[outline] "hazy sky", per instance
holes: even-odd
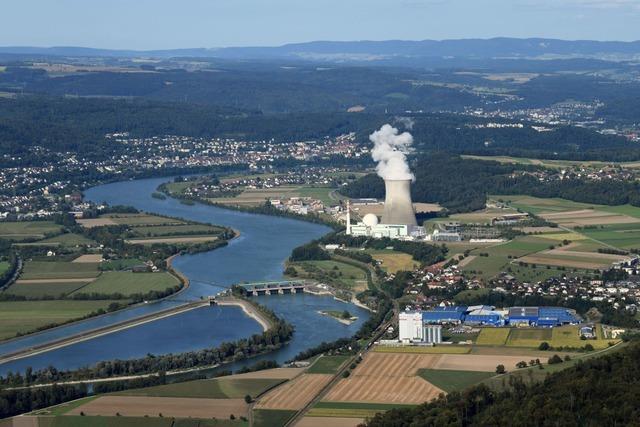
[[[498,36],[612,40],[640,40],[640,0],[1,0],[0,45],[71,46],[141,49],[270,45],[317,40],[353,40],[483,38]]]

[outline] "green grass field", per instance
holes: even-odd
[[[432,347],[424,346],[411,346],[397,347],[375,346],[373,350],[374,352],[385,353],[403,353],[426,354],[468,354],[471,350],[471,346],[455,345],[440,345]]]
[[[287,421],[293,417],[296,413],[296,411],[290,410],[276,410],[254,409],[253,412],[253,427],[281,427],[285,425]]]
[[[36,243],[41,244],[54,244],[65,247],[72,247],[78,245],[93,245],[97,243],[90,239],[78,234],[72,233],[66,233],[50,238],[41,240]]]
[[[331,374],[336,373],[341,366],[349,359],[349,356],[320,356],[307,371],[307,373],[322,374]]]
[[[505,344],[509,335],[509,328],[482,328],[479,336],[475,344],[484,345],[501,346]]]
[[[9,239],[15,241],[22,241],[26,239],[41,238],[45,237],[45,233],[58,233],[62,228],[61,226],[49,221],[26,221],[24,222],[0,222],[0,238]]]
[[[220,228],[207,225],[197,224],[185,224],[183,225],[171,225],[145,226],[133,227],[132,231],[136,237],[159,237],[166,236],[168,237],[182,235],[189,235],[193,233],[200,233],[204,235],[217,234],[221,232]]]
[[[20,279],[71,279],[96,277],[99,273],[97,263],[76,263],[57,261],[29,261],[25,263]]]
[[[20,301],[0,302],[0,339],[6,339],[15,336],[17,332],[24,333],[31,332],[37,328],[52,324],[58,324],[67,321],[85,316],[101,308],[105,309],[114,301],[110,300],[88,301],[57,300],[55,301]]]
[[[603,349],[609,347],[609,342],[617,342],[620,340],[612,340],[604,339],[601,326],[597,324],[597,334],[598,338],[594,340],[581,340],[579,336],[579,326],[575,325],[568,325],[566,326],[551,328],[524,328],[520,329],[514,328],[510,328],[510,332],[506,345],[513,347],[520,347],[537,348],[543,342],[547,342],[551,346],[555,348],[562,347],[569,347],[580,348],[590,343],[595,349]]]
[[[179,220],[141,213],[142,214],[110,214],[101,217],[111,218],[110,219],[118,224],[134,226],[153,225],[161,225],[184,224],[184,222]]]
[[[326,260],[322,261],[306,261],[287,264],[296,270],[298,277],[313,279],[326,282],[338,287],[353,289],[359,287],[366,286],[366,273],[361,269],[352,265],[332,260]]]
[[[10,267],[10,266],[9,262],[4,261],[0,261],[0,275],[5,273]]]
[[[65,283],[51,282],[46,282],[42,283],[17,283],[12,285],[5,291],[7,294],[23,296],[30,298],[41,298],[46,296],[57,297],[63,296],[71,293],[85,286],[87,283],[79,282],[69,282]]]
[[[418,375],[435,386],[447,392],[460,391],[480,382],[495,375],[495,372],[484,372],[472,371],[450,370],[419,369],[418,371]]]
[[[379,403],[347,402],[334,402],[320,401],[308,412],[307,416],[314,417],[333,417],[356,418],[363,418],[372,417],[377,413],[386,411],[397,408],[410,408],[416,405],[389,404]]]
[[[286,381],[282,379],[260,379],[230,378],[221,377],[223,378],[199,380],[164,385],[124,391],[115,394],[133,396],[172,397],[195,398],[217,398],[221,399],[230,398],[243,398],[247,395],[255,397],[263,393],[267,390]]]
[[[132,258],[123,259],[113,260],[106,261],[100,264],[100,270],[105,271],[118,271],[132,268],[134,266],[142,264],[142,261],[139,259]]]
[[[147,273],[119,272],[103,272],[95,281],[90,283],[76,293],[93,293],[110,294],[119,293],[126,296],[138,293],[144,294],[153,291],[163,291],[167,288],[175,286],[179,284],[179,280],[167,272]]]
[[[519,329],[511,327],[507,341],[507,345],[518,347],[537,347],[540,343],[545,341],[547,342],[551,341],[552,335],[552,328],[547,328],[543,329],[529,328]]]

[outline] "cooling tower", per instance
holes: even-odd
[[[411,180],[385,180],[386,195],[382,220],[382,224],[400,224],[417,226],[417,222],[415,216],[410,193],[410,188]]]

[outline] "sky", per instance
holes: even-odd
[[[269,46],[317,40],[380,40],[399,39],[408,40],[507,37],[538,37],[568,39],[615,40],[640,40],[640,0],[2,0],[2,24],[0,28],[0,46],[76,46],[138,50],[206,47],[250,46]]]

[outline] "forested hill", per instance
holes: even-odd
[[[414,202],[438,202],[451,213],[466,212],[485,208],[487,194],[524,194],[540,197],[558,197],[580,202],[610,205],[632,204],[640,207],[640,186],[634,182],[610,180],[596,181],[571,180],[540,182],[537,177],[527,173],[537,171],[537,167],[509,164],[471,159],[464,159],[459,156],[443,153],[421,156],[412,165],[416,179],[412,187],[412,195]],[[384,181],[374,174],[369,174],[357,180],[340,190],[341,193],[350,197],[361,198],[371,197],[384,198]]]
[[[640,345],[636,343],[615,353],[592,359],[551,375],[541,383],[532,385],[513,376],[509,377],[508,391],[496,392],[483,385],[475,386],[461,393],[455,392],[413,409],[396,409],[377,415],[367,423],[367,427],[478,426],[594,426],[623,426],[638,425],[640,408],[637,404],[640,400]]]

